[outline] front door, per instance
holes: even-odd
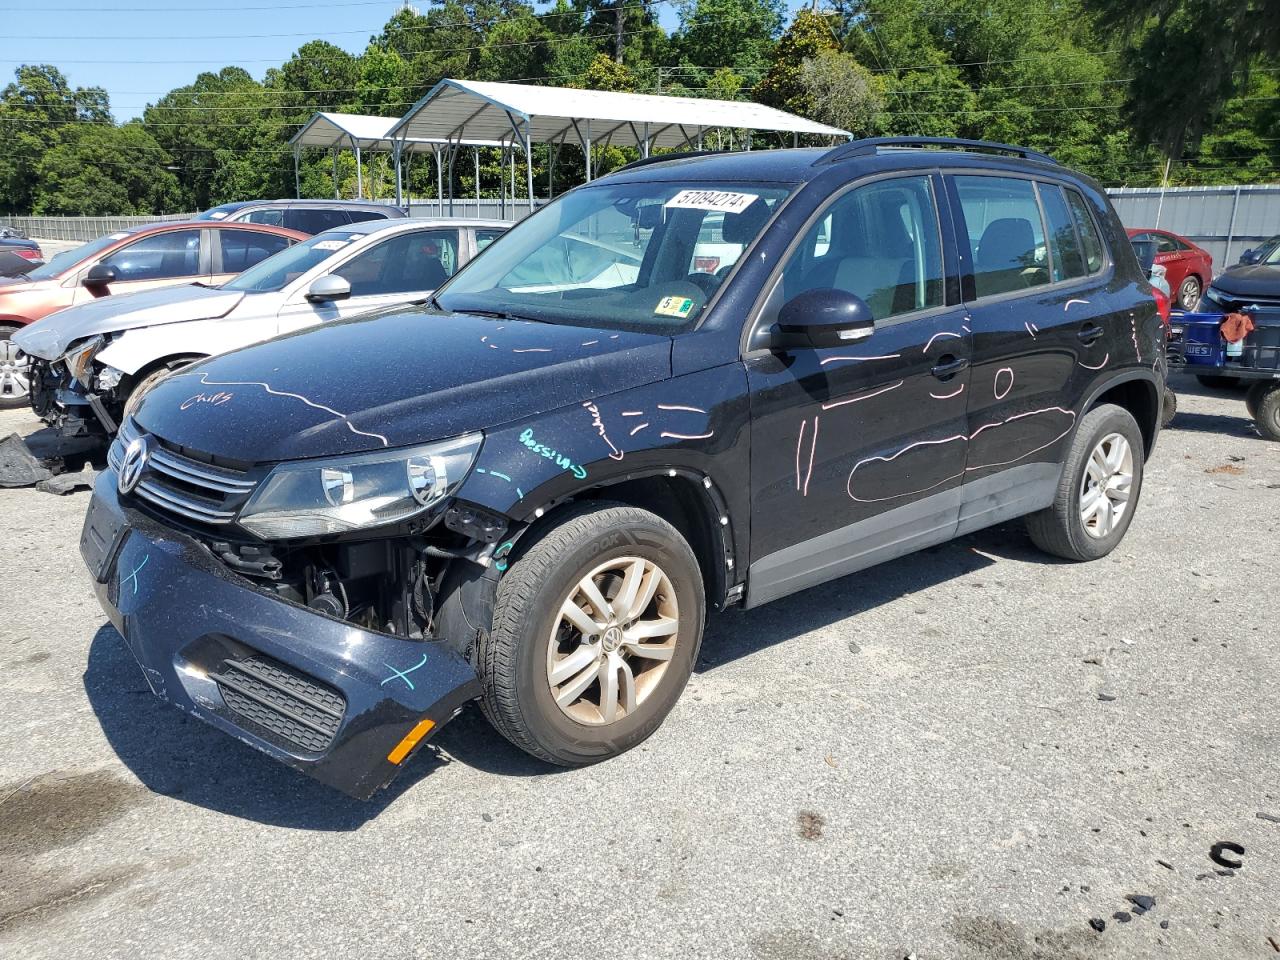
[[[306,289],[298,290],[281,311],[279,317],[279,332],[284,333],[319,323],[353,316],[370,311],[424,298],[456,272],[459,264],[459,233],[455,228],[401,233],[361,250],[332,270],[330,274],[347,280],[351,288],[351,296],[343,300],[313,303],[305,299]]]
[[[117,280],[108,286],[84,286],[82,274],[72,302],[77,304],[105,296],[126,294],[158,287],[211,281],[211,270],[209,252],[205,240],[208,231],[194,228],[164,231],[147,235],[116,250],[95,262],[115,268]]]
[[[762,346],[781,306],[804,290],[829,287],[851,291],[866,301],[876,321],[873,335],[859,342],[831,348],[752,349],[745,360],[752,400],[752,562],[748,579],[748,605],[754,605],[950,537],[956,527],[959,488],[964,474],[970,337],[955,281],[954,240],[939,177],[925,174],[876,180],[848,189],[818,215],[780,273],[758,322],[752,345]]]

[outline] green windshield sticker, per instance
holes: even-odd
[[[669,296],[661,299],[655,308],[654,313],[656,315],[686,318],[692,311],[694,307],[694,300],[690,298],[674,296]]]

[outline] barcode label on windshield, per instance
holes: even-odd
[[[682,190],[663,205],[668,208],[720,211],[727,213],[740,213],[758,199],[757,195],[747,193],[707,190]]]

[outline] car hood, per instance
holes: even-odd
[[[226,354],[174,375],[149,392],[134,414],[140,426],[170,442],[215,456],[243,462],[265,462],[337,455],[416,444],[498,426],[595,397],[669,378],[671,339],[665,336],[443,313],[422,309],[376,314],[310,329]]]
[[[1254,297],[1269,300],[1280,300],[1280,267],[1264,265],[1239,265],[1230,268],[1217,276],[1211,284],[1214,289],[1228,295],[1231,299],[1244,300]]]
[[[56,360],[76,341],[99,334],[162,324],[222,317],[235,307],[246,295],[242,292],[187,285],[105,297],[58,311],[31,324],[14,336],[14,341],[24,352],[48,360]]]

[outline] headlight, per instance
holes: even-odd
[[[72,374],[79,382],[87,387],[92,388],[91,365],[93,357],[102,346],[105,339],[101,336],[96,336],[77,344],[63,356],[63,360]]]
[[[339,533],[397,522],[425,511],[453,493],[467,473],[478,452],[483,435],[475,432],[456,439],[414,448],[382,451],[332,459],[283,463],[275,467],[259,487],[239,516],[240,526],[265,539],[285,539]]]

